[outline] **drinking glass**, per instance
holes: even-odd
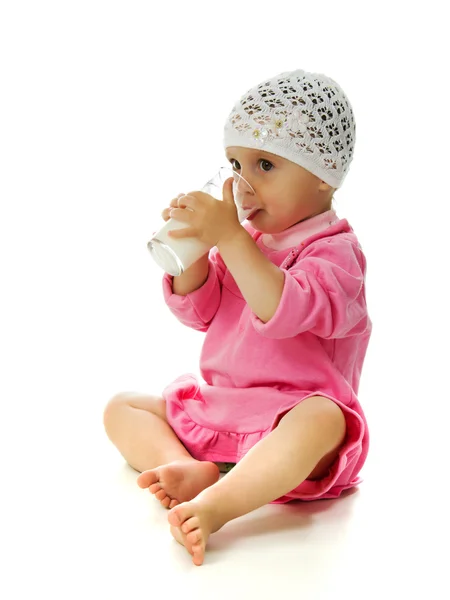
[[[196,261],[209,251],[212,247],[193,237],[178,239],[171,238],[168,234],[169,231],[189,227],[186,223],[170,218],[160,230],[154,234],[147,244],[148,250],[155,261],[164,271],[173,276],[179,276]],[[209,194],[219,201],[223,200],[222,195],[223,185],[227,179],[233,177],[233,195],[238,211],[238,217],[240,224],[254,212],[255,208],[242,208],[252,204],[251,198],[255,193],[250,184],[238,173],[227,167],[222,167],[211,180],[202,187],[201,191]]]

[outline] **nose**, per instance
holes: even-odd
[[[243,173],[239,174],[235,172],[235,181],[236,189],[240,195],[250,196],[255,195],[255,191],[251,181],[242,174]]]

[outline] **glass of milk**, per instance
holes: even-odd
[[[207,245],[194,237],[175,239],[168,236],[169,230],[180,229],[190,226],[171,217],[165,224],[148,242],[147,246],[154,260],[164,271],[173,276],[179,276],[190,266],[210,250],[211,246]],[[232,176],[233,180],[233,195],[238,211],[238,218],[241,223],[254,212],[255,208],[242,208],[252,204],[252,197],[255,193],[252,187],[241,175],[229,168],[223,166],[214,177],[204,185],[201,191],[209,194],[221,202],[224,182]]]

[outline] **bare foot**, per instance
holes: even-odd
[[[193,558],[193,564],[198,565],[203,564],[206,545],[210,534],[216,532],[227,522],[214,505],[207,502],[201,499],[197,499],[190,502],[186,502],[174,508],[169,512],[168,519],[171,526],[171,532],[173,536],[180,544],[184,545]]]
[[[201,491],[217,482],[219,478],[219,469],[213,462],[201,462],[194,459],[187,459],[173,462],[151,470],[145,471],[138,476],[137,483],[142,488],[149,488],[149,490],[160,502],[166,508],[172,508],[183,502],[191,500],[198,495]]]

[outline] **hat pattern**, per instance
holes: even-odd
[[[262,149],[292,161],[312,172],[335,188],[340,187],[347,173],[354,153],[355,135],[355,122],[352,108],[345,94],[335,81],[324,75],[298,70],[290,72],[283,73],[260,84],[248,91],[234,106],[225,124],[224,139],[224,147],[239,146]]]

